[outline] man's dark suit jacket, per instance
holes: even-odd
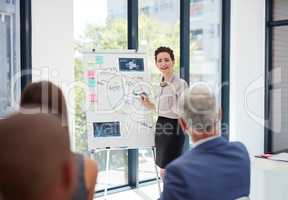
[[[249,196],[250,190],[250,161],[248,153],[244,145],[239,142],[229,142],[225,139],[221,137],[216,138],[200,144],[169,164],[166,168],[164,180],[164,188],[161,196],[161,200],[234,200],[240,197]]]

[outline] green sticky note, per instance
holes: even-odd
[[[88,79],[88,86],[91,87],[96,87],[96,79]]]
[[[96,56],[96,64],[103,64],[103,56]]]

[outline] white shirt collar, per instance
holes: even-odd
[[[169,79],[169,80],[164,81],[170,84],[173,82],[174,82],[174,80],[178,77],[173,73]],[[161,75],[160,77],[160,81],[162,81],[164,77]]]
[[[221,136],[218,135],[216,136],[209,137],[198,141],[194,143],[193,143],[192,147],[195,148],[201,144],[205,143],[209,141],[217,138]]]

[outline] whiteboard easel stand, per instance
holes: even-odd
[[[160,177],[159,176],[157,167],[156,162],[155,147],[152,147],[152,149],[154,160],[154,164],[156,175],[156,179],[158,187],[159,193],[160,196],[161,194],[161,190],[160,181]]]
[[[110,159],[110,148],[106,148],[106,163],[105,178],[105,183],[106,181],[104,192],[104,199],[106,200],[107,198],[108,188],[109,172],[108,174],[109,169]]]

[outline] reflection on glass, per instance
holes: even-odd
[[[75,57],[75,78],[78,84],[75,88],[75,103],[76,107],[75,120],[75,131],[76,151],[87,154],[87,129],[85,107],[85,94],[83,89],[79,83],[84,82],[84,67],[79,57],[80,53],[94,50],[113,49],[127,49],[127,0],[103,0],[99,1],[93,0],[74,0],[74,23]],[[128,171],[127,163],[128,155],[127,150],[120,150],[118,151],[111,151],[110,156],[109,175],[107,180],[105,179],[106,159],[106,151],[95,152],[94,157],[99,165],[99,172],[97,180],[96,190],[104,189],[105,185],[112,187],[128,184],[128,180],[127,169]]]

